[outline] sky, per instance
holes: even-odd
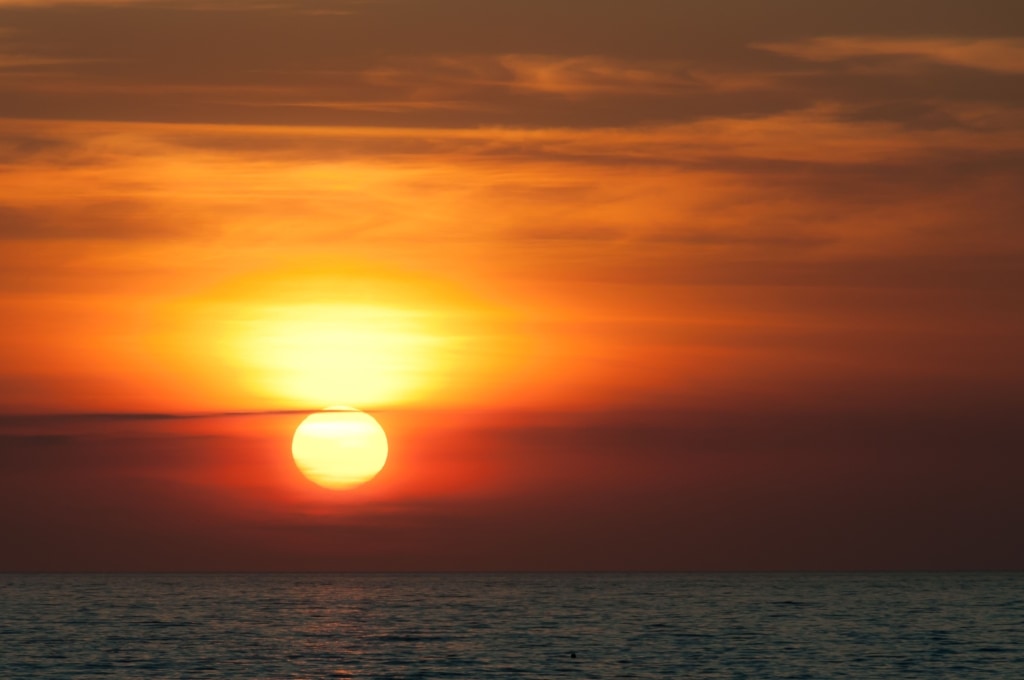
[[[1022,569],[1024,425],[1024,6],[1016,0],[775,0],[269,0],[0,0],[0,571],[357,571]],[[389,434],[389,462],[377,479],[349,492],[324,490],[303,477],[290,458],[291,435],[308,412],[342,404],[370,411]]]

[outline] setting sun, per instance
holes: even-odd
[[[367,413],[342,407],[337,407],[310,415],[297,428],[293,438],[292,449],[294,459],[301,472],[312,481],[321,486],[332,489],[347,489],[369,481],[381,471],[387,459],[388,443],[384,430],[376,420]]]

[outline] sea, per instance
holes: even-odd
[[[368,678],[444,679],[533,678],[897,678],[1024,679],[1024,573],[773,573],[769,574],[408,574],[36,575],[0,574],[0,678]]]

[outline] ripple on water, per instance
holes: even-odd
[[[736,677],[847,678],[1024,678],[1024,574],[531,575],[426,575],[372,576],[320,575],[46,575],[5,577],[0,595],[0,677],[377,678],[732,678]]]

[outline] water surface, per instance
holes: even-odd
[[[815,678],[1024,678],[1024,573],[946,574],[398,575],[0,575],[0,678]]]

